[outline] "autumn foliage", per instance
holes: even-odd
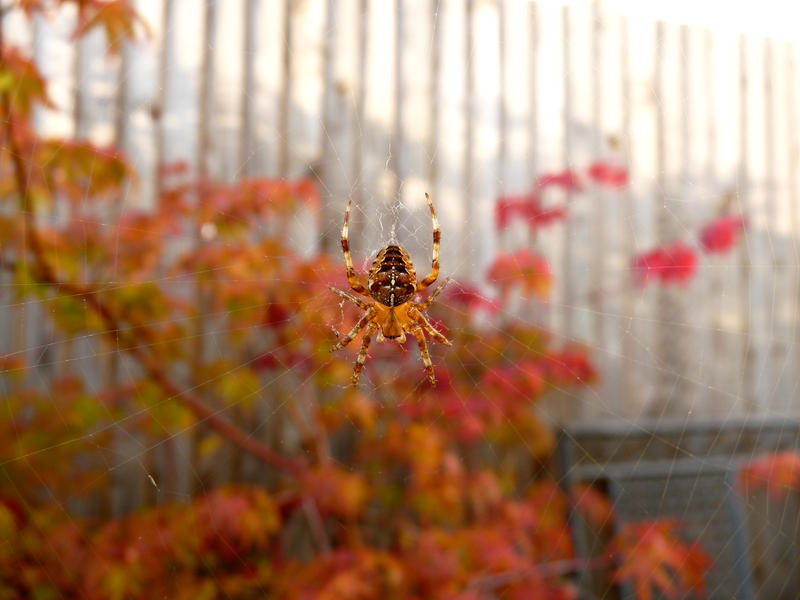
[[[335,330],[355,321],[356,311],[330,294],[328,286],[346,287],[341,258],[322,253],[306,256],[293,249],[286,232],[298,213],[319,217],[316,187],[307,180],[245,179],[232,184],[190,179],[179,165],[166,165],[156,207],[149,211],[123,206],[120,198],[137,176],[118,148],[96,146],[85,140],[40,139],[30,124],[32,107],[49,102],[46,82],[22,51],[4,46],[0,68],[2,147],[0,154],[0,265],[18,302],[34,301],[62,340],[89,339],[98,342],[97,357],[125,357],[124,377],[109,378],[100,388],[67,364],[46,380],[18,352],[0,358],[3,393],[0,432],[0,598],[397,598],[576,598],[577,590],[569,576],[583,567],[574,555],[567,516],[577,509],[601,530],[614,524],[612,507],[594,487],[564,490],[547,473],[555,438],[537,412],[537,400],[553,390],[590,385],[598,376],[583,347],[554,345],[547,333],[511,318],[503,309],[512,291],[545,298],[554,279],[545,258],[524,248],[498,257],[487,277],[497,296],[478,283],[455,284],[429,312],[454,344],[433,349],[439,388],[429,387],[412,343],[374,347],[361,389],[347,385],[357,349],[330,356]],[[640,597],[700,588],[708,562],[703,552],[679,536],[679,523],[656,522],[619,530],[601,560],[616,582],[632,582]],[[141,445],[134,460],[147,463],[155,449],[165,448],[167,466],[159,478],[164,486],[178,466],[169,448],[188,431],[193,447],[194,494],[125,514],[111,514],[107,493],[121,460],[114,439],[133,438]],[[104,29],[112,52],[144,26],[129,1],[72,0],[79,10],[77,37],[96,27]],[[566,216],[560,209],[544,209],[537,199],[549,185],[577,192],[582,183],[568,171],[538,178],[532,195],[505,201],[497,225],[514,214],[538,227]],[[246,454],[264,474],[258,485],[233,475],[217,486],[202,467],[232,454],[240,467]],[[617,189],[628,176],[617,166],[596,164],[587,171],[590,179]],[[220,351],[212,358],[199,354],[197,337],[210,322]],[[16,4],[31,15],[60,3],[27,0]],[[720,249],[728,238],[714,229],[706,246]],[[159,486],[147,468],[141,478]]]

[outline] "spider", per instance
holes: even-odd
[[[395,339],[401,344],[406,342],[406,331],[416,337],[428,377],[432,385],[436,386],[436,380],[423,330],[427,331],[436,341],[451,346],[450,341],[432,326],[423,313],[449,282],[449,277],[422,303],[412,302],[414,295],[430,286],[437,279],[439,270],[439,248],[441,233],[431,197],[425,193],[432,217],[433,235],[432,268],[430,274],[421,281],[417,281],[414,267],[406,251],[398,245],[391,244],[380,250],[369,271],[366,288],[357,278],[349,249],[348,231],[349,227],[350,200],[347,205],[342,232],[341,244],[345,261],[347,278],[352,291],[370,297],[374,302],[365,301],[345,291],[331,287],[333,292],[357,305],[364,313],[349,333],[329,350],[333,352],[349,344],[361,330],[365,329],[361,346],[352,376],[352,384],[356,384],[366,359],[368,348],[374,335],[377,331],[377,341],[382,343],[386,339]]]

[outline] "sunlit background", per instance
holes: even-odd
[[[653,467],[641,477],[683,483],[668,493],[636,488],[643,479],[609,479],[605,492],[638,505],[641,519],[658,513],[664,497],[732,491],[731,471],[706,455],[759,453],[797,444],[796,416],[800,381],[800,189],[798,8],[787,2],[441,0],[138,0],[135,4],[147,21],[146,35],[109,56],[101,30],[75,40],[76,12],[71,5],[28,20],[19,10],[3,18],[4,43],[26,47],[49,84],[53,107],[36,107],[32,124],[42,136],[70,136],[123,147],[138,172],[114,210],[155,208],[164,184],[157,165],[185,163],[191,177],[210,177],[231,183],[250,177],[311,178],[320,193],[319,212],[304,207],[292,214],[285,233],[300,256],[337,252],[346,201],[353,203],[350,243],[357,269],[365,272],[378,250],[396,238],[423,272],[430,263],[431,223],[424,192],[432,195],[442,224],[441,273],[460,285],[474,286],[487,305],[501,297],[487,275],[499,254],[528,249],[547,259],[554,276],[550,295],[510,298],[505,318],[548,329],[557,346],[585,348],[601,375],[589,390],[551,393],[539,406],[549,427],[573,427],[559,445],[564,480],[601,478],[593,468],[626,458],[625,468]],[[95,384],[105,377],[93,341],[64,341],[36,317],[35,300],[6,301],[0,311],[2,351],[79,372]],[[636,262],[650,251],[683,242],[697,260],[697,270],[671,283],[648,279]],[[516,217],[500,226],[499,200],[535,194],[545,208],[564,210],[566,217],[536,228]],[[728,217],[744,219],[742,237],[723,252],[704,252],[702,233],[711,222]],[[777,558],[730,535],[739,559],[749,553],[797,568],[797,533],[770,522],[790,550]],[[141,479],[140,449],[134,444],[119,450],[125,472]],[[199,343],[208,357],[225,357],[211,330]],[[218,229],[210,222],[199,228],[200,242],[214,242]],[[610,184],[595,169],[616,169],[625,181]],[[112,502],[126,510],[137,504],[120,491]],[[576,178],[574,184],[540,182],[566,174]],[[796,578],[784,587],[785,598],[797,597]],[[648,451],[664,438],[675,452]],[[731,502],[727,494],[713,506],[725,513]],[[729,524],[708,521],[708,530],[723,531]],[[56,209],[41,218],[55,222],[64,217]],[[635,450],[618,450],[635,437]],[[46,345],[48,361],[37,356]]]

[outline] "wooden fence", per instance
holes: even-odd
[[[557,280],[551,301],[536,308],[535,317],[554,329],[559,340],[590,344],[603,378],[566,416],[611,416],[773,413],[796,410],[795,391],[800,380],[798,215],[797,44],[616,14],[599,2],[556,3],[513,0],[141,0],[136,2],[151,24],[151,39],[125,49],[120,58],[106,58],[100,32],[75,43],[69,38],[76,16],[66,11],[28,25],[20,14],[5,20],[6,37],[30,48],[51,84],[57,108],[36,113],[40,131],[122,144],[134,159],[142,178],[125,203],[152,204],[158,184],[156,164],[186,159],[194,171],[232,180],[243,175],[315,176],[324,198],[321,226],[298,214],[291,235],[300,248],[334,250],[345,203],[350,196],[355,206],[351,243],[360,265],[383,246],[393,227],[416,261],[427,262],[430,226],[422,192],[430,190],[439,210],[443,231],[442,272],[459,280],[482,280],[496,251],[532,244],[552,261]],[[537,174],[569,168],[581,170],[597,159],[613,159],[630,168],[631,184],[620,192],[593,188],[570,196],[571,218],[531,239],[519,225],[499,236],[494,227],[494,200],[500,195],[527,191]],[[699,274],[686,289],[637,288],[631,281],[630,259],[635,253],[679,238],[694,243],[699,226],[722,211],[742,212],[751,224],[740,250],[727,257],[703,258]],[[2,350],[35,353],[52,335],[5,300],[2,318]]]

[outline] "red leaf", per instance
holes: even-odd
[[[571,500],[575,509],[596,529],[601,531],[607,529],[614,521],[614,514],[613,507],[609,499],[594,486],[589,484],[579,483],[571,490]]]
[[[346,518],[355,518],[360,512],[367,499],[368,490],[367,485],[361,475],[349,472],[334,465],[322,465],[308,471],[302,476],[301,487],[303,492],[315,500],[322,514],[330,513],[342,516]]]
[[[541,362],[545,376],[550,380],[560,385],[570,385],[578,383],[586,384],[595,380],[597,376],[597,372],[583,349],[577,347],[565,350],[560,353],[552,353],[545,357]]]
[[[561,172],[549,173],[545,173],[539,176],[536,181],[534,186],[536,190],[543,190],[548,187],[552,186],[559,187],[567,191],[580,191],[582,188],[579,176],[573,171],[568,169]]]
[[[517,217],[527,222],[530,228],[534,231],[564,218],[567,213],[566,208],[562,206],[552,207],[543,207],[538,192],[534,190],[531,194],[516,196],[505,196],[498,199],[495,213],[497,229],[501,231],[507,227],[513,217]]]
[[[665,285],[672,283],[677,284],[686,284],[696,273],[698,259],[695,250],[690,246],[682,242],[676,242],[669,246],[659,247],[636,256],[633,260],[633,268],[637,284],[642,286],[651,280],[656,280]]]
[[[653,521],[626,524],[614,538],[609,548],[617,563],[617,567],[612,574],[612,581],[617,582],[627,581],[631,583],[639,600],[649,600],[654,590],[671,597],[680,592],[696,591],[700,594],[704,594],[704,576],[713,562],[696,543],[688,544],[682,541],[676,534],[679,524],[675,519],[660,519]]]
[[[500,301],[489,298],[480,293],[480,289],[476,286],[466,283],[457,283],[445,291],[445,302],[449,305],[455,305],[460,307],[470,313],[484,311],[491,315],[497,313],[502,306]]]
[[[730,250],[738,241],[740,233],[745,229],[745,220],[743,216],[739,215],[728,215],[717,219],[706,225],[701,231],[699,237],[701,246],[705,252],[722,254]]]
[[[628,180],[628,172],[625,168],[605,162],[594,162],[588,169],[588,174],[591,179],[599,184],[618,189],[626,185]]]
[[[738,476],[738,485],[748,488],[752,487],[756,488],[764,486],[772,499],[777,499],[783,496],[790,490],[800,490],[800,453],[792,451],[785,451],[758,458],[747,463]]]
[[[146,35],[150,35],[150,30],[145,20],[136,10],[132,0],[89,0],[80,3],[78,24],[74,33],[74,37],[82,36],[95,27],[99,26],[104,30],[109,51],[116,54],[120,51],[123,41],[135,39],[137,26],[142,28]]]
[[[494,283],[504,296],[513,286],[518,285],[527,293],[543,298],[549,294],[552,284],[552,275],[546,259],[525,248],[514,253],[499,254],[490,268],[487,276],[488,280]]]

